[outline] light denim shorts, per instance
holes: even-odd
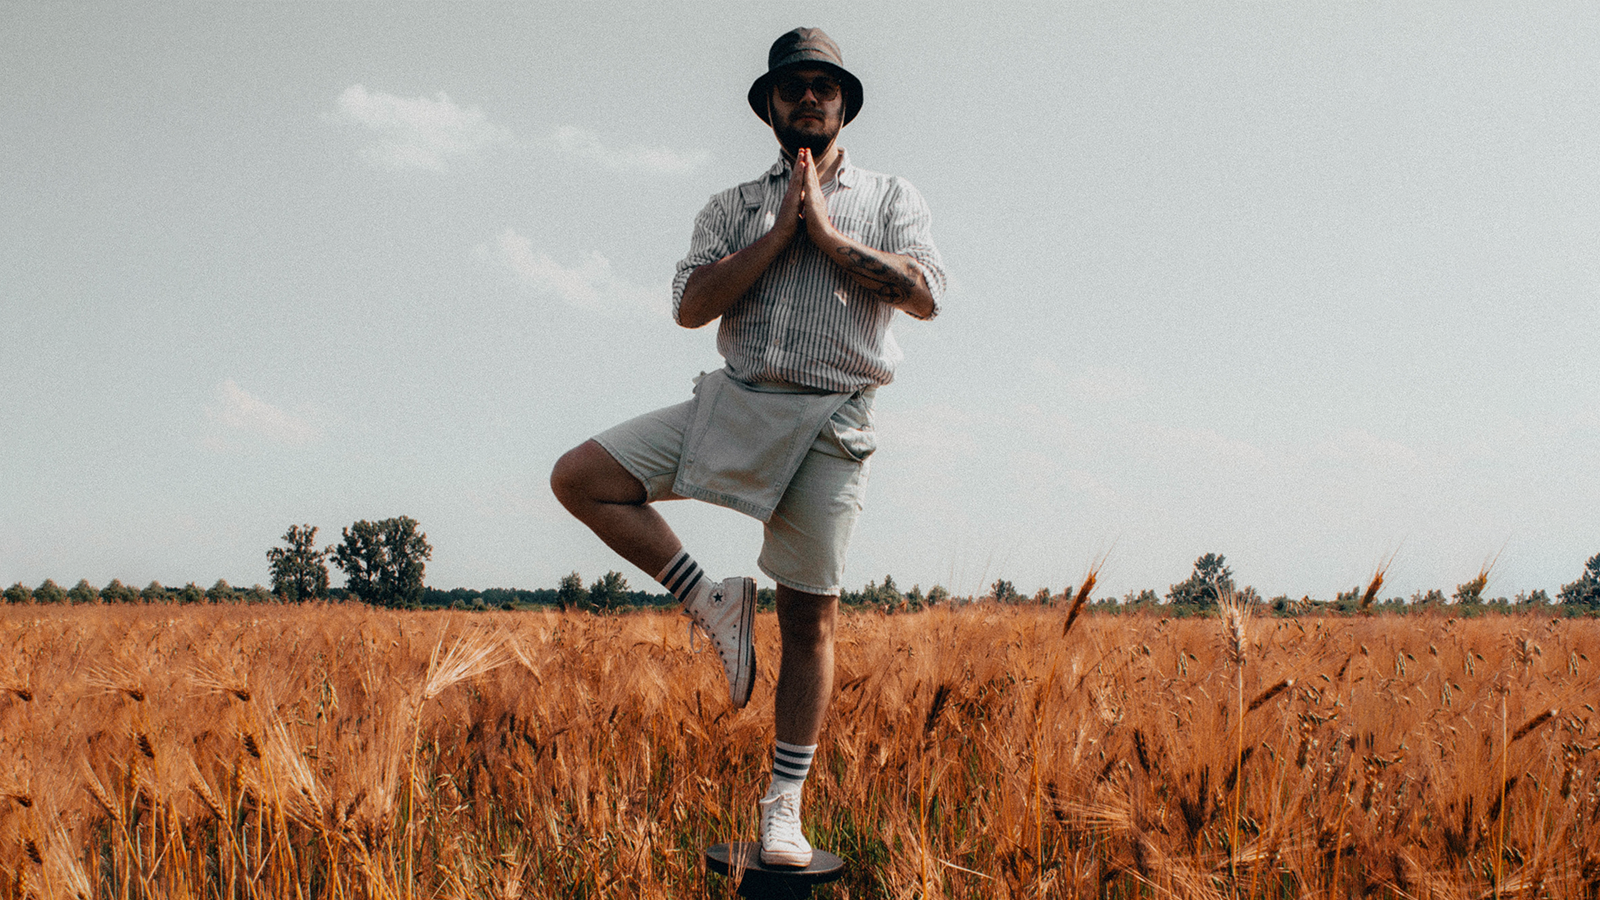
[[[841,590],[847,548],[861,510],[872,454],[877,444],[872,424],[872,396],[868,390],[850,398],[819,432],[765,527],[763,546],[757,561],[760,570],[781,584],[797,591],[832,596]],[[680,499],[673,491],[683,440],[695,404],[692,400],[643,414],[596,435],[594,439],[644,486],[647,502]]]

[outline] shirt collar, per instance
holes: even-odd
[[[836,173],[836,180],[841,187],[850,188],[855,187],[857,180],[856,171],[850,162],[847,150],[840,146],[839,151],[839,163]],[[791,169],[791,165],[787,158],[780,152],[779,158],[767,172],[767,176],[774,179],[787,176]]]

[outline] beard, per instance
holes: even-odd
[[[809,121],[806,128],[797,128],[792,117],[788,120],[774,126],[774,133],[782,148],[790,158],[794,158],[801,148],[808,148],[814,157],[821,157],[837,137],[842,126],[842,115],[836,120],[832,120],[825,111],[819,111],[823,120],[820,127]]]

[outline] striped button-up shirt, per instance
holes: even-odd
[[[890,383],[902,354],[889,328],[895,307],[878,299],[817,248],[805,235],[803,230],[741,298],[722,314],[717,346],[734,378],[753,383],[783,383],[836,393]],[[823,187],[831,222],[838,231],[869,247],[909,257],[920,269],[938,309],[945,290],[945,272],[930,236],[930,214],[922,197],[906,180],[853,167],[842,150],[836,176]],[[718,261],[750,245],[771,229],[789,183],[791,168],[781,157],[762,177],[716,194],[696,217],[690,252],[678,265],[673,285],[673,311],[677,318],[684,288],[694,268]]]

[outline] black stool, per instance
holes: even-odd
[[[708,868],[715,872],[739,879],[738,895],[753,900],[804,900],[811,897],[813,886],[842,878],[844,872],[844,861],[828,851],[814,850],[811,863],[804,868],[770,867],[760,863],[760,844],[755,842],[735,842],[713,845],[704,852]]]

